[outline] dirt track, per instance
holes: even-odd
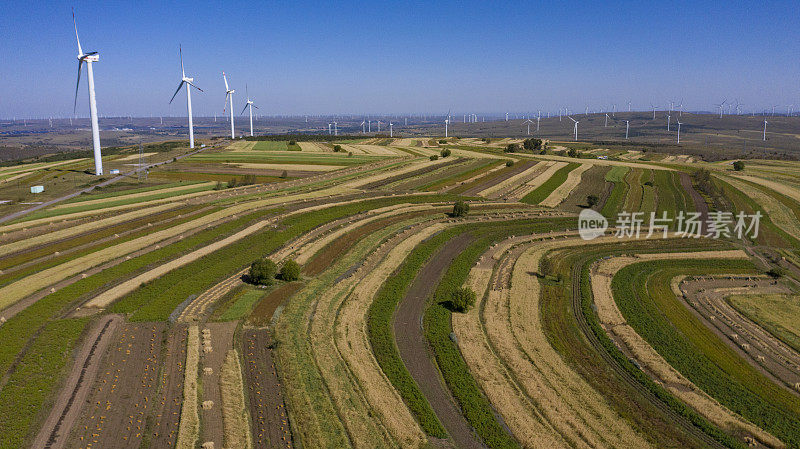
[[[100,366],[100,359],[111,341],[117,328],[122,321],[122,316],[111,315],[95,322],[85,339],[67,380],[50,412],[49,416],[40,430],[33,444],[33,448],[47,448],[56,449],[64,447],[69,431],[76,419],[93,383]]]
[[[435,361],[428,348],[421,322],[429,298],[447,268],[455,257],[472,241],[473,237],[466,233],[450,240],[442,249],[433,256],[417,275],[399,306],[394,318],[394,332],[401,358],[458,448],[483,448],[482,444],[462,414],[443,381]]]

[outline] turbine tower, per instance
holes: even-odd
[[[182,49],[179,44],[179,53],[181,65],[182,76],[179,85],[170,101],[170,105],[175,97],[183,86],[186,86],[187,103],[189,135],[189,145],[190,149],[194,149],[193,117],[192,112],[191,93],[190,86],[195,88],[202,92],[202,89],[193,84],[193,78],[186,77],[182,57]],[[163,126],[163,118],[161,123]]]
[[[678,126],[677,131],[677,144],[680,144],[680,131],[682,123],[678,120],[677,123]]]
[[[249,89],[246,83],[246,94],[247,98],[245,106],[242,111],[243,112],[239,115],[243,115],[244,111],[249,108],[250,131],[250,136],[253,137],[253,115],[252,108],[254,107],[257,109],[259,109],[249,97]]]
[[[223,70],[223,77],[225,85],[226,91],[226,104],[223,113],[228,106],[228,102],[230,106],[231,135],[231,139],[235,139],[234,117],[233,108],[233,94],[235,90],[229,88],[225,72]]]
[[[718,108],[719,108],[720,113],[719,114],[719,118],[721,119],[723,114],[724,108],[725,102],[726,104],[727,99],[724,100],[719,104],[714,105]]]
[[[578,139],[578,125],[579,121],[577,121],[573,118],[571,116],[567,116],[574,122],[574,134],[575,136],[574,140],[577,141]]]
[[[528,119],[524,122],[527,123],[527,135],[530,135],[530,124],[534,122],[533,121],[529,119]]]
[[[607,127],[608,125],[608,120],[609,116],[606,112],[605,114],[605,123],[604,127]]]
[[[768,122],[765,118],[764,122],[763,135],[762,141],[766,141],[766,131]]]
[[[362,134],[366,133],[365,132],[365,126],[366,120],[365,120],[361,122],[362,130]]]
[[[626,132],[625,139],[627,140],[629,137],[629,120],[625,120],[626,124]]]
[[[75,95],[74,104],[74,114],[77,104],[77,95],[80,82],[81,71],[83,63],[86,63],[88,83],[90,114],[92,133],[93,150],[95,166],[95,174],[98,176],[103,175],[102,159],[100,142],[97,110],[92,63],[100,61],[98,52],[94,52],[84,53],[79,40],[75,17],[73,9],[72,15],[78,50],[78,70]]]

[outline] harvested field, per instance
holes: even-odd
[[[249,425],[250,421],[245,402],[241,369],[238,352],[232,349],[228,351],[222,369],[220,378],[221,402],[223,416],[224,442],[226,447],[249,449],[253,447],[252,437]]]
[[[59,449],[65,447],[66,441],[90,390],[100,366],[100,360],[105,352],[122,320],[120,316],[107,316],[95,323],[88,332],[78,353],[67,380],[53,406],[48,417],[40,429],[33,443],[33,447],[46,447],[50,449]]]
[[[198,326],[192,324],[188,329],[184,387],[183,402],[181,410],[179,415],[180,421],[177,440],[175,447],[178,449],[192,449],[196,447],[198,442],[200,427],[200,422],[198,410],[198,384],[200,349],[200,334]]]
[[[503,182],[508,178],[524,172],[528,169],[535,165],[532,161],[523,161],[517,163],[510,167],[501,166],[500,170],[487,172],[483,177],[476,179],[474,182],[464,185],[469,186],[464,190],[459,189],[459,193],[465,196],[473,196],[481,192],[491,188]]]
[[[734,294],[725,300],[738,311],[759,325],[763,327],[773,335],[800,353],[800,326],[797,319],[800,314],[800,299],[797,295],[775,294],[755,294],[748,293],[744,294]]]
[[[584,172],[592,166],[588,164],[582,164],[568,173],[566,180],[552,191],[549,196],[542,201],[539,205],[546,207],[555,207],[565,200],[572,190],[581,182],[581,178]]]
[[[580,212],[587,205],[587,197],[590,195],[595,195],[599,198],[599,202],[594,208],[597,210],[602,209],[612,190],[613,184],[606,181],[606,176],[610,169],[602,166],[593,166],[582,174],[580,183],[572,190],[567,198],[561,203],[560,207],[571,212]]]
[[[521,184],[523,184],[533,179],[551,165],[549,162],[542,161],[537,163],[534,165],[515,175],[508,177],[504,180],[480,192],[479,195],[488,198],[496,199],[500,197],[505,193],[516,188]]]
[[[271,348],[273,343],[266,329],[245,329],[244,334],[244,347],[243,351],[249,412],[251,420],[252,440],[254,449],[284,449],[292,447],[292,439],[289,422],[282,395],[282,391],[277,372],[273,361]]]
[[[329,165],[307,164],[303,164],[277,163],[273,164],[267,163],[229,163],[229,165],[241,168],[263,170],[282,170],[303,172],[307,171],[320,172],[337,170],[347,167],[344,165]]]
[[[148,434],[146,438],[153,448],[164,447],[176,447],[183,401],[185,396],[184,389],[185,377],[184,366],[187,361],[187,343],[188,331],[186,326],[178,325],[170,328],[167,334],[165,360],[160,372],[158,403],[154,402],[154,407],[151,413],[147,428]]]
[[[198,400],[202,404],[212,403],[211,407],[203,406],[200,411],[200,423],[201,431],[199,440],[202,445],[212,441],[215,447],[226,447],[224,439],[223,405],[222,398],[221,377],[227,353],[232,349],[234,332],[237,326],[237,322],[220,322],[202,324],[200,360],[199,366],[201,374],[206,368],[212,368],[211,374],[202,374],[201,382],[202,390]]]
[[[68,447],[94,447],[139,448],[146,433],[147,418],[155,407],[159,380],[158,375],[161,344],[165,327],[162,323],[143,323],[141,324],[123,324],[116,334],[104,357],[99,373],[73,430]]]

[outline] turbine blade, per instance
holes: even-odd
[[[202,89],[190,82],[188,82],[186,83],[200,91],[201,92],[205,92]]]
[[[171,104],[177,94],[180,90],[183,85],[184,85],[184,81],[182,80],[179,84],[169,103]]]
[[[77,97],[80,80],[82,66],[83,60],[79,58],[78,63],[78,69],[76,87],[75,91],[74,106],[73,114],[75,113],[77,104]]]
[[[73,7],[72,12],[73,21],[78,49],[79,56],[83,54],[81,46],[78,35],[77,27],[76,22],[74,11]]]
[[[249,105],[249,103],[246,103],[245,106],[240,114],[240,115],[244,115],[243,114]]]
[[[255,109],[260,109],[258,107],[253,104],[251,104],[251,106],[257,108]]]
[[[226,91],[228,91],[230,90],[228,84],[226,76],[224,70],[223,73],[223,78],[225,83]]]

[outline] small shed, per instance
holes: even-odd
[[[40,185],[35,185],[37,186],[31,186],[30,191],[32,193],[36,194],[41,193],[44,191],[44,187]]]

